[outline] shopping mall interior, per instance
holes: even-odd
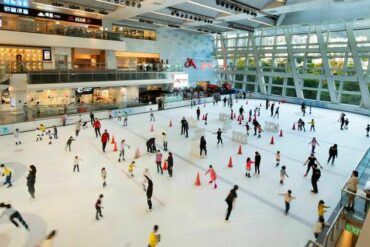
[[[174,247],[197,246],[207,247],[242,246],[268,247],[273,246],[296,247],[370,247],[370,58],[370,0],[0,0],[0,206],[0,247],[78,247],[125,246]]]

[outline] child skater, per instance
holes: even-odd
[[[78,173],[80,170],[79,169],[79,165],[80,161],[82,161],[82,159],[81,159],[77,156],[75,156],[75,158],[73,162],[73,167],[74,165],[73,171],[74,173],[76,169]]]
[[[209,182],[210,184],[214,182],[214,189],[218,188],[217,187],[216,178],[217,180],[217,175],[213,167],[211,166],[213,165],[209,165],[209,168],[205,174],[206,176],[209,172],[210,176],[210,180],[211,179]]]
[[[282,166],[280,172],[280,184],[284,185],[282,184],[284,184],[285,177],[289,177],[286,172],[286,167],[284,166]]]
[[[16,128],[14,132],[15,144],[18,145],[19,144],[20,146],[21,142],[19,138],[19,136],[20,132],[18,128]]]
[[[106,178],[107,176],[106,169],[104,166],[101,170],[101,175],[103,182],[103,188],[105,188],[107,184],[106,183]]]
[[[134,177],[133,171],[134,173],[134,169],[136,166],[135,165],[135,161],[133,161],[129,164],[128,171],[131,177]]]
[[[251,160],[249,156],[246,161],[246,177],[251,177],[250,173],[251,171],[251,167],[254,162],[254,161]]]
[[[278,167],[280,163],[280,151],[277,151],[276,156],[275,154],[276,162],[276,167]]]
[[[291,195],[292,193],[292,191],[290,190],[288,190],[287,193],[283,193],[278,195],[284,196],[285,206],[285,214],[288,214],[290,208],[290,204],[293,199],[297,199]]]

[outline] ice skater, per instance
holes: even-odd
[[[310,132],[313,130],[315,133],[315,120],[313,119],[312,118],[310,122],[307,123],[311,125],[310,128]]]
[[[127,128],[128,124],[128,116],[127,112],[124,112],[124,117],[123,126],[126,126]]]
[[[122,140],[120,144],[120,150],[118,162],[120,162],[122,157],[122,161],[126,161],[125,160],[125,149],[126,145],[130,150],[130,146],[125,143],[125,139],[122,139]]]
[[[76,140],[72,138],[74,137],[71,136],[70,137],[67,141],[65,149],[66,151],[68,148],[71,153],[71,145],[73,141],[74,141]]]
[[[100,122],[96,117],[93,124],[94,128],[94,130],[96,135],[96,139],[98,136],[101,136],[101,134],[100,130],[101,126]]]
[[[53,133],[54,139],[58,139],[58,131],[56,126],[54,124],[53,129]]]
[[[118,115],[117,121],[122,121],[122,115],[120,111],[119,110],[117,115]]]
[[[218,188],[217,187],[216,178],[217,180],[217,175],[213,167],[211,166],[213,165],[209,165],[209,169],[208,169],[205,174],[206,176],[209,172],[210,176],[210,179],[209,184],[214,183],[214,189]]]
[[[318,164],[321,168],[322,167],[312,152],[311,154],[303,165],[304,167],[307,163],[308,166],[305,174],[304,175],[305,178],[308,174],[311,168],[314,164]]]
[[[207,143],[204,137],[205,136],[201,136],[200,141],[200,157],[202,157],[203,150],[205,154],[206,157],[207,155],[207,146],[206,148]]]
[[[275,155],[276,162],[276,166],[277,168],[280,164],[281,157],[280,152],[281,151],[277,151],[277,153]]]
[[[2,170],[2,176],[5,176],[5,183],[4,181],[3,185],[9,185],[6,187],[12,187],[12,180],[11,182],[12,176],[12,171],[7,167],[3,164],[1,164],[0,167]]]
[[[297,198],[292,196],[292,192],[293,191],[289,190],[285,193],[279,194],[280,196],[284,196],[285,208],[285,214],[289,214],[288,213],[290,209],[290,204],[293,199],[295,199]]]
[[[145,168],[143,172],[143,182],[140,184],[143,186],[143,190],[146,191],[146,185],[148,181],[147,182],[146,176],[150,178],[151,180],[151,176],[148,168]]]
[[[155,121],[155,119],[154,114],[152,109],[150,109],[150,121]]]
[[[201,112],[199,107],[198,105],[196,112],[197,120],[200,120],[200,116]]]
[[[181,135],[184,135],[185,133],[186,118],[184,116],[181,121]]]
[[[315,137],[313,137],[313,138],[308,144],[312,145],[311,146],[311,153],[315,153],[315,151],[316,145],[320,146],[320,145],[317,141]]]
[[[94,113],[92,112],[91,111],[89,115],[90,117],[91,126],[94,126],[95,116],[94,118]]]
[[[313,189],[310,191],[313,192],[311,193],[318,194],[318,188],[317,183],[319,180],[321,176],[321,172],[317,164],[314,164],[312,167],[312,171],[311,182]]]
[[[111,109],[110,111],[109,109],[108,114],[109,120],[112,120],[113,118]]]
[[[275,113],[273,117],[273,118],[277,117],[279,120],[279,106],[278,106],[275,111]]]
[[[146,178],[148,185],[146,189],[146,193],[148,208],[147,212],[151,212],[152,210],[152,203],[151,199],[153,194],[153,183],[149,176],[145,175],[143,176]]]
[[[261,156],[259,153],[259,152],[256,151],[255,153],[255,157],[254,161],[255,165],[255,171],[254,175],[258,175],[260,174],[260,170]]]
[[[332,161],[332,163],[330,164],[334,165],[334,161],[336,157],[337,158],[338,157],[338,153],[337,144],[335,144],[329,148],[329,157],[327,163],[328,165],[331,159]]]
[[[146,143],[147,148],[147,152],[150,153],[154,153],[156,152],[155,139],[156,138],[150,138]]]
[[[173,161],[173,157],[172,152],[169,152],[168,155],[167,159],[168,167],[168,172],[170,177],[174,176],[173,175],[173,166],[174,162]]]
[[[251,174],[251,168],[253,163],[256,163],[249,158],[251,157],[248,157],[246,161],[246,175],[244,176],[249,177],[251,177],[250,172]]]
[[[14,134],[15,142],[16,145],[20,145],[21,143],[20,138],[19,140],[19,136],[20,132],[18,128],[15,128]]]
[[[271,117],[273,117],[274,111],[274,109],[275,103],[272,103],[270,109],[271,113]]]
[[[167,134],[164,132],[162,132],[163,149],[163,151],[168,151],[168,141]]]
[[[320,200],[318,204],[318,221],[321,222],[323,226],[329,226],[329,225],[325,223],[325,219],[324,216],[326,212],[326,209],[331,207],[329,206],[327,206],[323,200]]]
[[[107,174],[106,169],[104,166],[101,170],[101,175],[103,182],[103,187],[104,189],[107,185],[107,181],[106,183],[107,178]]]
[[[248,137],[249,135],[249,133],[250,127],[247,121],[246,122],[245,126],[246,128],[246,133]]]
[[[135,161],[133,161],[129,164],[128,168],[128,172],[132,178],[133,176],[134,178],[134,169],[136,166],[135,165]]]
[[[231,212],[235,207],[236,200],[237,196],[238,185],[234,185],[233,189],[231,189],[226,199],[225,200],[227,204],[227,211],[226,215],[225,220],[226,223],[230,222],[229,219]]]
[[[19,227],[19,224],[14,220],[16,219],[24,226],[27,231],[30,231],[28,225],[17,210],[13,208],[11,204],[1,203],[0,204],[0,208],[6,208],[0,216],[0,218],[4,215],[5,215],[9,216],[10,221],[17,227]]]
[[[212,133],[217,135],[217,148],[218,146],[221,142],[222,147],[223,145],[222,135],[223,131],[221,129],[220,127],[217,131],[218,132]]]
[[[155,157],[155,161],[157,168],[157,173],[161,172],[161,175],[163,175],[163,170],[161,165],[162,163],[162,158],[163,156],[159,149],[158,149],[156,154]]]
[[[74,173],[77,169],[77,172],[80,172],[79,167],[79,163],[84,160],[81,159],[77,156],[75,156],[73,163],[73,171]]]
[[[341,125],[340,124],[340,128],[342,131],[345,123],[345,114],[343,113],[342,112],[338,121],[340,121]]]
[[[35,191],[36,173],[37,171],[35,166],[30,164],[29,171],[28,175],[26,179],[27,179],[27,185],[28,191],[31,196],[32,199],[36,198],[35,197]]]
[[[111,141],[110,140],[110,136],[106,128],[105,130],[102,136],[101,135],[102,150],[104,153],[105,151],[105,150],[107,142]]]
[[[81,121],[77,121],[75,127],[75,136],[78,137],[79,135],[79,133],[81,129]]]
[[[102,218],[103,217],[102,213],[103,205],[102,207],[102,202],[104,195],[102,194],[100,194],[95,204],[96,214],[96,220],[99,220],[100,219],[99,216]]]
[[[158,225],[154,225],[153,232],[150,233],[148,243],[148,247],[156,247],[160,241],[161,237],[160,233],[159,235],[158,232],[159,228]]]
[[[348,130],[349,121],[348,118],[346,118],[344,124],[344,129],[347,130]]]
[[[286,171],[286,166],[282,166],[280,172],[280,184],[283,185],[284,183],[285,177],[289,177]]]

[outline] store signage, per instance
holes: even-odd
[[[76,94],[79,95],[93,94],[94,92],[94,88],[83,88],[81,87],[76,89]]]
[[[0,12],[12,14],[23,15],[29,16],[49,19],[61,21],[75,22],[79,23],[102,26],[102,21],[103,20],[90,18],[71,15],[66,14],[40,10],[34,9],[11,6],[0,4]]]
[[[356,236],[359,236],[361,232],[361,229],[355,226],[348,223],[346,223],[345,228],[345,230],[351,233]]]
[[[213,63],[211,61],[203,60],[198,64],[200,64],[199,68],[200,70],[204,70],[213,69],[214,67]],[[184,65],[186,67],[184,68],[189,68],[194,67],[192,68],[196,69],[198,68],[194,59],[188,57]]]
[[[43,61],[51,61],[52,59],[52,55],[51,55],[52,53],[50,49],[46,49],[44,50],[43,51]]]
[[[179,88],[188,87],[189,83],[189,78],[188,74],[174,74],[174,88]]]

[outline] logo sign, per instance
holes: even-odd
[[[200,70],[204,70],[213,69],[214,67],[212,61],[208,60],[201,60],[199,64],[200,64],[199,68]],[[184,65],[186,67],[184,68],[189,68],[194,67],[192,68],[196,69],[198,68],[194,60],[195,59],[189,58],[188,57]]]
[[[194,67],[192,68],[197,69],[197,67],[193,59],[189,58],[188,57],[184,65],[186,68]]]
[[[174,74],[173,79],[174,77],[174,88],[179,88],[188,87],[189,83],[189,78],[188,74]]]
[[[79,87],[81,88],[76,89],[76,94],[79,95],[93,94],[94,92],[94,88],[85,88]]]
[[[202,63],[200,69],[202,70],[213,69],[214,67],[212,63]]]

